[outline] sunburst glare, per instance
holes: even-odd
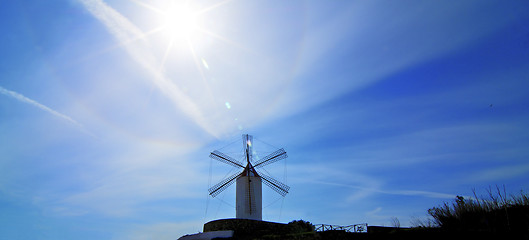
[[[148,3],[138,0],[131,0],[146,9],[152,10],[155,13],[154,18],[156,28],[146,35],[157,35],[158,39],[163,42],[161,46],[165,48],[158,68],[162,70],[170,57],[171,53],[175,51],[188,51],[192,56],[192,60],[197,64],[197,57],[195,52],[195,48],[200,47],[201,37],[207,32],[203,29],[203,20],[204,16],[207,11],[202,8],[198,5],[191,1],[185,1],[171,0],[158,2],[158,4]]]
[[[172,39],[177,38],[184,38],[188,39],[197,33],[200,27],[200,23],[201,19],[199,15],[197,10],[192,7],[188,2],[172,2],[170,6],[166,11],[162,11],[162,23],[160,24],[165,34],[168,34]]]

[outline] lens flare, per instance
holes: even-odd
[[[205,68],[209,70],[209,66],[204,58],[201,59],[203,64]]]

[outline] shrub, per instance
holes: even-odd
[[[513,195],[509,197],[497,187],[495,193],[489,188],[488,192],[489,194],[488,198],[478,198],[474,190],[474,198],[465,198],[458,195],[453,203],[445,203],[441,206],[432,208],[428,210],[428,214],[433,217],[436,224],[442,228],[447,230],[466,231],[514,232],[529,232],[529,196],[522,191],[518,196]]]
[[[290,229],[291,233],[295,233],[314,232],[315,230],[315,228],[313,224],[307,221],[299,220],[296,220],[289,222],[288,225]]]

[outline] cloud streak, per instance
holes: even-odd
[[[412,5],[398,4],[390,5],[377,1],[351,3],[344,6],[332,17],[325,16],[325,19],[308,14],[308,19],[322,24],[306,26],[309,30],[300,45],[300,52],[293,73],[296,79],[289,92],[287,102],[305,102],[302,106],[294,105],[285,112],[289,114],[308,108],[349,92],[355,91],[385,79],[393,74],[431,60],[439,58],[464,47],[501,28],[515,19],[514,15],[501,13],[509,8],[500,8],[495,12],[486,12],[486,5],[476,7],[472,0],[459,4],[439,4],[435,2],[426,2]],[[326,61],[321,60],[335,57],[345,49],[354,53],[347,56],[347,62],[328,66],[340,75],[323,78],[311,79],[311,84],[306,84],[307,79],[314,75],[314,68],[320,68]],[[468,14],[479,11],[474,18],[467,18]],[[395,8],[407,12],[406,16],[402,16]],[[308,4],[309,8],[321,6]],[[329,84],[329,78],[333,78],[333,84]],[[389,25],[386,19],[393,19]],[[375,17],[385,15],[387,18]]]
[[[469,179],[470,181],[483,182],[492,181],[496,181],[514,178],[525,175],[529,172],[529,164],[519,164],[517,165],[513,165],[482,170],[470,176]]]
[[[13,98],[21,102],[29,104],[34,106],[49,113],[69,122],[83,129],[84,129],[83,125],[79,123],[70,117],[61,113],[58,112],[42,104],[23,95],[13,91],[4,88],[0,86],[0,93]]]
[[[368,188],[356,185],[337,183],[324,181],[314,180],[307,180],[310,182],[318,184],[328,185],[355,189],[369,192],[386,194],[393,195],[414,196],[418,196],[432,198],[448,199],[455,198],[456,194],[450,194],[434,192],[427,191],[407,190],[385,190],[377,188]],[[368,195],[363,195],[366,196]]]
[[[90,13],[97,19],[104,24],[107,29],[123,46],[127,53],[131,56],[133,60],[145,69],[152,77],[148,79],[164,94],[181,110],[188,116],[194,120],[203,130],[214,136],[218,136],[218,132],[213,129],[207,121],[198,105],[188,96],[162,72],[159,69],[156,59],[150,50],[150,48],[144,38],[146,35],[137,27],[125,17],[102,0],[79,0]]]

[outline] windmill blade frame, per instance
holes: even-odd
[[[281,148],[270,154],[258,161],[254,164],[254,168],[260,168],[275,162],[279,161],[288,157],[287,153],[286,152],[283,148]]]
[[[247,134],[243,134],[242,136],[243,142],[244,147],[246,151],[245,153],[247,162],[252,163],[253,161],[253,146],[252,148],[253,142],[253,136]]]
[[[234,183],[236,179],[240,174],[241,173],[236,173],[231,176],[221,181],[208,189],[209,193],[212,197],[215,197],[227,188]]]
[[[211,153],[209,157],[216,160],[227,164],[232,166],[244,168],[243,163],[217,150],[216,150],[212,152]]]
[[[263,172],[258,172],[258,173],[263,180],[265,180],[266,181],[262,181],[273,190],[275,191],[282,196],[285,197],[288,192],[290,188],[289,186],[269,176],[262,173]]]

